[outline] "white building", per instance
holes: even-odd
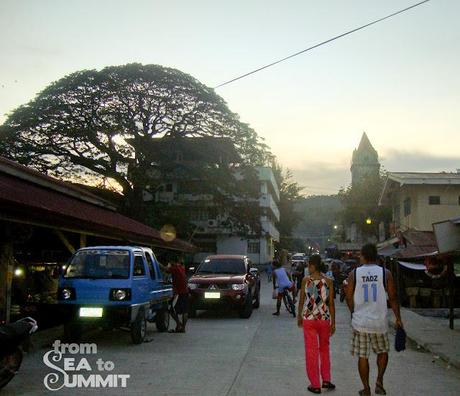
[[[213,205],[213,195],[198,192],[203,181],[199,177],[192,179],[182,176],[176,171],[171,173],[168,181],[159,187],[155,195],[145,199],[176,205],[187,208],[191,223],[195,226],[191,240],[201,251],[194,256],[194,262],[198,263],[208,255],[217,254],[238,254],[247,255],[255,265],[263,265],[272,261],[274,256],[274,242],[279,240],[279,233],[275,225],[280,219],[278,204],[280,198],[278,186],[271,168],[267,167],[257,167],[258,188],[260,193],[258,204],[260,211],[260,219],[261,231],[259,235],[240,237],[238,231],[231,228],[228,223],[228,217]],[[232,143],[228,139],[214,138],[186,138],[179,141],[158,139],[155,145],[156,151],[162,154],[173,167],[179,169],[192,167],[198,163],[208,162],[210,164],[224,164],[230,169],[234,169],[233,173],[236,178],[242,181],[243,177],[239,171],[238,163],[240,159]],[[233,197],[237,201],[241,198]]]
[[[199,247],[201,251],[195,255],[194,261],[199,262],[207,256],[213,254],[238,254],[247,255],[254,264],[263,265],[272,261],[274,256],[274,242],[279,240],[279,233],[275,224],[280,220],[280,215],[278,207],[279,197],[279,190],[272,171],[269,167],[257,167],[260,192],[259,205],[261,209],[261,218],[262,236],[250,238],[239,236],[227,226],[225,224],[225,216],[220,216],[216,214],[212,207],[196,209],[192,209],[191,214],[191,221],[197,227],[193,239],[193,243]],[[200,196],[200,197],[190,194],[187,198],[190,203],[197,200],[201,200],[206,197]]]
[[[432,224],[455,217],[460,216],[460,173],[450,173],[390,172],[385,183],[380,199],[379,205],[389,205],[392,209],[392,233],[399,230],[415,229],[421,231],[433,231]]]

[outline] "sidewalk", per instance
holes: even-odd
[[[417,314],[408,309],[401,308],[401,314],[405,330],[408,338],[416,343],[426,350],[438,356],[454,367],[460,368],[460,330],[459,332],[460,322],[457,318],[454,323],[454,330],[450,330],[448,326],[434,319]],[[394,325],[395,319],[392,313],[389,316],[390,323]]]

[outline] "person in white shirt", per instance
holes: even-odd
[[[386,394],[383,384],[383,378],[388,362],[389,344],[387,330],[387,293],[390,305],[396,317],[396,327],[403,327],[395,284],[391,272],[377,265],[377,247],[373,244],[365,244],[361,250],[361,261],[362,265],[351,272],[348,279],[348,286],[346,292],[346,298],[347,304],[352,314],[352,355],[358,355],[358,371],[365,389],[359,390],[359,395],[364,396],[371,395],[369,383],[369,364],[368,360],[371,346],[377,357],[378,374],[374,393],[381,395]]]

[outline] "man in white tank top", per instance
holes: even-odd
[[[351,349],[352,355],[359,355],[358,368],[364,388],[358,393],[363,396],[371,395],[369,383],[369,365],[368,360],[371,346],[377,358],[378,373],[375,390],[376,394],[386,394],[383,384],[383,378],[388,361],[389,344],[387,330],[387,296],[396,318],[396,326],[402,327],[400,312],[395,285],[391,273],[377,264],[377,250],[375,244],[367,244],[361,248],[361,261],[362,265],[350,273],[346,294],[347,304],[352,314],[352,327],[353,331]]]

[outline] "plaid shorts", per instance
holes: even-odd
[[[358,357],[368,358],[370,354],[370,346],[372,345],[373,352],[377,354],[384,353],[389,351],[389,341],[387,333],[368,333],[360,332],[353,330],[351,342],[351,354],[360,356]]]

